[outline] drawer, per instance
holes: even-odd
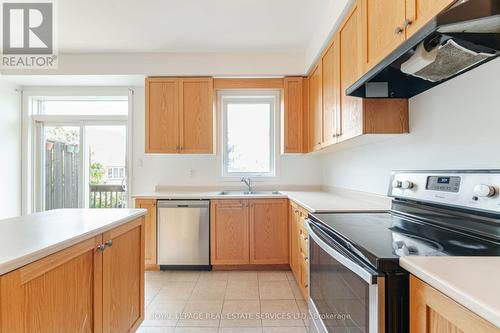
[[[302,229],[299,233],[299,242],[300,252],[306,255],[307,256],[309,252],[308,236],[307,233],[302,232]]]
[[[300,282],[300,289],[305,300],[306,299],[307,301],[308,295],[308,290],[309,276],[308,265],[308,261],[302,259],[301,261],[300,268],[301,277]]]

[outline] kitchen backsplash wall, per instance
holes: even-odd
[[[224,182],[218,177],[219,173],[216,155],[168,155],[144,154],[145,138],[144,87],[135,87],[134,91],[133,138],[133,175],[132,190],[134,194],[152,192],[157,185],[174,187],[183,186],[213,186],[222,187],[245,186],[239,182]],[[295,185],[320,186],[322,181],[322,165],[320,156],[300,155],[280,156],[280,174],[279,179],[265,182],[257,182],[256,187],[260,184],[271,185]]]
[[[500,58],[482,66],[419,95],[410,100],[410,134],[400,136],[376,143],[333,152],[323,156],[323,183],[327,186],[334,186],[381,194],[387,194],[389,176],[392,169],[421,169],[500,168]]]

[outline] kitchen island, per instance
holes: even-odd
[[[144,209],[65,209],[44,212],[0,221],[0,333],[23,332],[133,332],[140,324],[144,317]]]

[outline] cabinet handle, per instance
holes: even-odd
[[[397,28],[396,26],[395,33],[396,34],[401,34],[404,30],[404,29],[398,26]]]
[[[113,241],[111,240],[107,240],[104,244],[105,247],[112,247],[113,243]]]
[[[296,215],[298,212],[298,210],[296,208],[294,212]]]
[[[106,249],[106,245],[104,244],[98,244],[96,248],[96,249],[98,252],[102,252]]]
[[[410,26],[413,22],[412,20],[408,19],[406,19],[403,24],[403,27],[406,28]]]
[[[306,282],[304,285],[304,288],[308,288],[308,284]]]
[[[308,241],[308,237],[307,236],[303,236],[304,241],[308,242],[306,241]]]

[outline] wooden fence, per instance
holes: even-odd
[[[45,147],[45,210],[61,208],[79,208],[79,199],[80,169],[79,171],[80,150],[78,145],[70,145],[60,142],[53,142],[47,141]]]

